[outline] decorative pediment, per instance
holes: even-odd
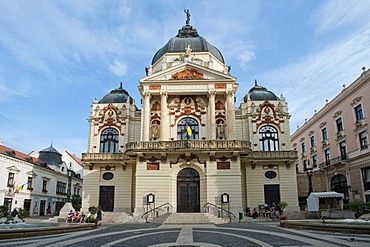
[[[33,178],[39,175],[33,171],[30,171],[26,173],[28,175],[26,176],[33,177]]]
[[[362,98],[362,96],[359,96],[352,100],[351,104],[350,102],[351,106],[357,105],[361,100]]]
[[[203,74],[198,72],[194,69],[186,69],[182,71],[176,73],[171,76],[171,80],[190,80],[205,79]]]
[[[18,173],[20,172],[20,168],[19,170],[16,166],[10,166],[6,168],[9,172],[13,172]]]
[[[334,113],[333,118],[337,118],[337,117],[341,116],[342,112],[340,109],[339,111],[335,112],[335,115]]]
[[[152,74],[139,80],[141,83],[145,83],[150,82],[157,87],[152,88],[158,90],[163,87],[163,81],[188,80],[219,80],[224,82],[227,81],[236,81],[236,78],[230,75],[204,67],[194,63],[183,63]],[[162,87],[159,87],[160,84]]]
[[[322,128],[326,126],[327,122],[324,122],[320,123],[319,127]]]

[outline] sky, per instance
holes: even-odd
[[[185,23],[186,17],[183,9],[189,9],[191,16],[190,24],[197,29],[199,34],[221,51],[227,65],[231,66],[231,74],[236,77],[238,85],[236,108],[240,105],[241,100],[254,85],[254,80],[279,96],[284,94],[289,106],[291,133],[314,115],[314,110],[320,110],[325,104],[325,99],[332,100],[342,89],[342,84],[349,85],[362,73],[362,67],[370,68],[370,0],[324,0],[320,1],[304,0],[141,0],[130,1],[118,0],[81,0],[75,1],[39,0],[35,1],[19,0],[0,0],[0,140],[4,145],[25,153],[46,148],[52,144],[56,149],[65,149],[79,157],[87,151],[88,137],[88,122],[90,107],[94,98],[100,99],[123,82],[123,86],[135,100],[137,106],[141,109],[138,79],[145,77],[145,67],[149,67],[154,54],[172,38]]]

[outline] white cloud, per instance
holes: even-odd
[[[370,59],[368,55],[370,52],[370,28],[364,28],[346,40],[339,43],[334,43],[322,50],[300,60],[289,64],[272,72],[263,74],[265,81],[273,82],[269,89],[277,93],[284,89],[284,93],[288,101],[290,108],[290,114],[292,114],[291,126],[294,126],[303,124],[303,119],[311,117],[315,109],[320,110],[324,105],[326,99],[330,100],[340,92],[343,84],[349,85],[360,75],[362,66],[370,65]]]
[[[333,30],[335,30],[346,25],[356,23],[360,25],[366,25],[366,23],[363,23],[364,19],[358,17],[367,17],[368,21],[370,20],[370,15],[368,14],[370,11],[370,5],[368,0],[358,0],[354,1],[342,0],[333,0],[329,1],[323,2],[323,4],[311,17],[311,21],[316,27],[316,33],[324,33]]]
[[[238,57],[239,63],[240,61],[240,66],[242,67],[246,67],[250,61],[254,60],[255,58],[255,53],[253,51],[249,50],[243,50],[245,51],[241,51]]]
[[[117,76],[123,76],[127,73],[127,69],[125,64],[118,61],[119,60],[114,60],[112,64],[109,65],[109,71],[116,75]]]

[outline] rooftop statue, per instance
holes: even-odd
[[[189,25],[190,23],[190,15],[191,17],[189,9],[185,10],[187,9],[184,9],[184,13],[186,13],[187,21],[186,19],[186,24]]]

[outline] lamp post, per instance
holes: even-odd
[[[71,169],[67,169],[67,176],[68,180],[67,195],[66,202],[71,202],[71,190],[72,178],[73,170]]]
[[[313,192],[312,181],[312,177],[313,173],[312,169],[308,169],[306,172],[308,179],[309,185],[309,189],[308,194],[312,194],[310,193]]]

